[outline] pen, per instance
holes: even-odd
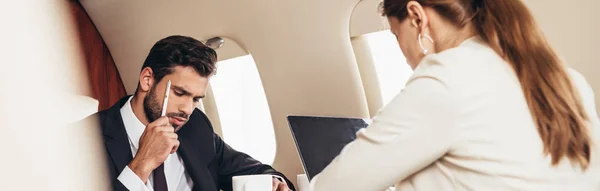
[[[170,90],[171,82],[170,79],[167,83],[166,90],[165,88],[165,93],[163,103],[161,117],[165,116],[166,114],[166,112],[168,101]]]

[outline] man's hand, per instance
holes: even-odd
[[[278,178],[274,178],[272,179],[273,181],[273,191],[291,191],[285,182],[280,181]]]
[[[135,156],[128,166],[144,183],[146,183],[151,172],[163,163],[167,159],[168,155],[177,151],[179,145],[178,136],[174,131],[174,129],[170,123],[168,117],[162,117],[147,125],[139,141],[139,148]]]

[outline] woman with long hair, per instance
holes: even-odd
[[[520,0],[384,0],[382,5],[383,15],[387,16],[391,29],[414,72],[403,91],[374,117],[373,123],[357,134],[357,139],[345,147],[339,156],[312,181],[313,191],[379,191],[395,184],[397,190],[422,190],[426,191],[449,190],[600,190],[600,160],[599,156],[600,122],[595,108],[593,91],[583,77],[563,64],[542,34],[530,12]]]

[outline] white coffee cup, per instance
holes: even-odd
[[[297,185],[298,191],[311,191],[310,186],[310,184],[308,178],[306,174],[298,174],[297,177]]]
[[[232,178],[232,181],[233,191],[272,191],[273,189],[273,176],[271,175],[266,174],[264,175],[250,175],[236,176]]]

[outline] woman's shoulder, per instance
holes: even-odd
[[[414,72],[413,78],[417,78],[423,76],[432,77],[451,84],[456,83],[463,83],[468,82],[472,83],[474,78],[479,78],[490,73],[505,72],[507,66],[505,61],[486,44],[477,38],[465,40],[460,46],[443,51],[438,53],[425,56]]]

